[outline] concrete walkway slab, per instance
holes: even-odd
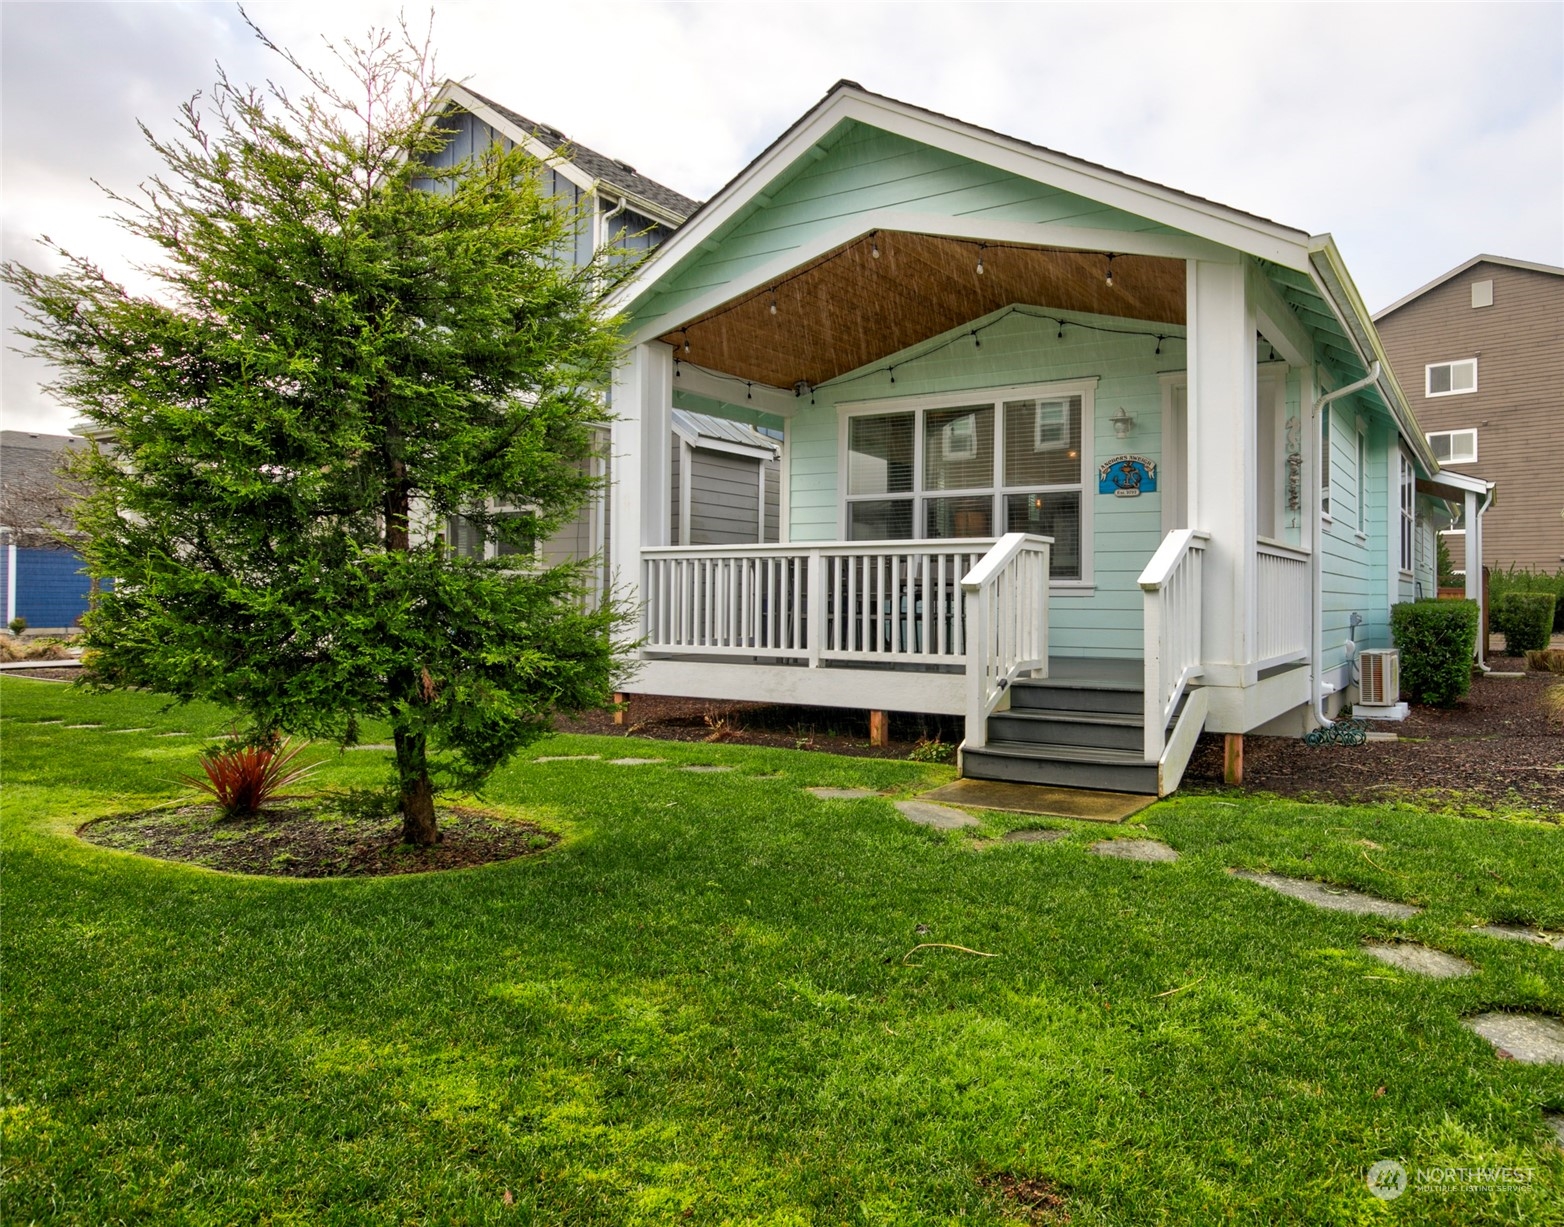
[[[609,765],[628,766],[634,766],[655,764],[667,761],[660,758],[627,757],[611,760]]]
[[[1362,948],[1370,956],[1388,965],[1413,973],[1437,979],[1457,978],[1474,974],[1475,968],[1465,960],[1445,952],[1415,943],[1368,943]]]
[[[1500,1054],[1522,1063],[1559,1065],[1564,1063],[1564,1021],[1548,1015],[1490,1012],[1465,1020],[1466,1026],[1494,1046]]]
[[[1141,795],[972,779],[961,779],[922,795],[928,800],[1007,812],[1117,823],[1153,804],[1158,798]]]
[[[1231,875],[1250,881],[1287,896],[1324,909],[1396,919],[1407,919],[1420,913],[1421,908],[1395,902],[1348,889],[1329,886],[1319,882],[1289,878],[1278,875],[1240,870],[1228,870]]]
[[[974,817],[961,810],[920,800],[896,801],[895,806],[909,821],[936,829],[949,830],[978,826],[980,822]]]
[[[1089,850],[1099,856],[1149,863],[1172,862],[1179,860],[1179,854],[1171,847],[1159,841],[1146,839],[1115,839],[1100,841],[1091,845]]]
[[[1495,938],[1546,946],[1564,951],[1564,935],[1552,935],[1518,925],[1498,924],[1489,924],[1474,928],[1474,933]]]
[[[882,795],[871,790],[860,788],[820,787],[810,787],[804,790],[819,799],[826,800],[849,800],[876,797]]]

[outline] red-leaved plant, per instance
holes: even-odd
[[[201,755],[199,761],[206,778],[184,775],[179,778],[212,797],[227,817],[253,816],[269,803],[290,798],[282,790],[298,782],[314,771],[319,764],[292,765],[308,742],[294,743],[290,737],[280,741],[236,746]]]

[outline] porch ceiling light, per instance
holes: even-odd
[[[1135,418],[1127,413],[1125,409],[1121,406],[1109,419],[1114,429],[1115,437],[1122,440],[1128,438],[1135,425]]]

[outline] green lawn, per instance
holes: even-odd
[[[4,1222],[992,1223],[1016,1220],[983,1181],[998,1171],[1050,1180],[1067,1194],[1070,1223],[1564,1223],[1564,1157],[1544,1126],[1544,1110],[1564,1111],[1564,1070],[1505,1062],[1461,1026],[1462,1015],[1505,1006],[1564,1012],[1564,953],[1467,934],[1477,920],[1520,919],[1564,929],[1564,828],[1519,822],[1477,823],[1395,810],[1190,796],[1145,811],[1141,828],[1075,825],[1059,844],[1008,844],[910,827],[884,800],[820,802],[800,790],[815,783],[913,790],[950,778],[948,768],[777,750],[562,736],[534,753],[660,756],[665,766],[514,762],[488,792],[565,835],[537,859],[442,875],[312,882],[230,877],[81,844],[72,829],[87,818],[169,800],[203,737],[228,726],[221,712],[3,679]],[[1319,877],[1427,906],[1406,924],[1318,911],[1224,874],[1230,865]],[[1387,1156],[1412,1167],[1531,1168],[1530,1184],[1501,1191],[1415,1187],[1391,1204],[1368,1195],[1363,1171]],[[1439,984],[1391,970],[1359,953],[1362,940],[1399,932],[1467,956],[1481,971]],[[1179,863],[1142,865],[1090,856],[1086,845],[1104,835],[1148,832],[1182,851]],[[336,757],[321,775],[332,786],[375,782],[382,754]],[[957,942],[998,958],[935,949],[902,959],[917,941]],[[678,773],[679,763],[731,763],[730,774]],[[1021,822],[994,814],[984,837]]]

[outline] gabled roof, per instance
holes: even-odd
[[[466,86],[448,80],[441,91],[441,99],[458,105],[493,123],[518,143],[539,142],[549,155],[561,157],[580,170],[590,182],[580,185],[589,188],[599,184],[663,215],[676,225],[698,210],[700,203],[640,173],[632,166],[570,139],[556,128],[531,120]]]
[[[672,425],[675,432],[697,447],[707,441],[731,445],[753,450],[757,456],[776,458],[780,450],[778,443],[749,425],[719,417],[674,407],[671,412]]]
[[[1564,268],[1487,254],[1479,254],[1392,303],[1375,314],[1373,318],[1376,322],[1450,280],[1480,264],[1489,264],[1564,277]]]

